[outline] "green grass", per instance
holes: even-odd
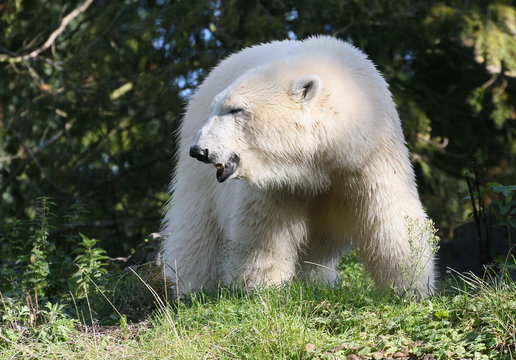
[[[31,325],[27,320],[30,307],[4,297],[0,298],[0,315],[0,359],[254,359],[346,359],[346,355],[355,354],[360,359],[366,359],[387,357],[421,359],[427,354],[433,354],[435,359],[516,359],[516,285],[508,276],[487,280],[471,277],[467,279],[448,279],[439,293],[427,300],[413,301],[388,293],[377,293],[360,265],[352,257],[343,263],[341,283],[334,287],[296,283],[286,287],[274,289],[261,289],[251,293],[224,288],[213,294],[198,294],[178,302],[173,300],[166,306],[155,304],[155,311],[142,322],[128,324],[126,316],[95,310],[95,304],[104,301],[106,307],[110,307],[102,296],[90,299],[92,313],[79,311],[80,316],[62,310],[71,304],[48,306],[40,311],[40,319]],[[142,302],[149,304],[157,300],[138,279],[127,274],[117,280],[116,290],[105,293],[120,313],[133,315],[132,308],[143,314]],[[103,321],[105,317],[114,319],[116,325],[90,325],[91,318]],[[160,287],[157,281],[153,286]]]

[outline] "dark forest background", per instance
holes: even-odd
[[[516,11],[511,1],[333,0],[322,1],[308,0],[147,1],[143,0],[108,1],[8,0],[0,3],[0,233],[9,232],[20,219],[29,227],[37,212],[37,198],[48,197],[53,201],[50,238],[58,246],[75,247],[59,241],[64,233],[76,230],[98,239],[111,256],[127,255],[149,233],[158,231],[174,160],[175,136],[185,102],[212,66],[229,54],[246,46],[276,39],[300,39],[317,34],[329,34],[350,42],[364,50],[377,65],[390,84],[404,127],[424,204],[444,236],[450,236],[456,226],[467,221],[471,210],[464,174],[476,171],[481,183],[496,182],[507,185],[515,182]],[[0,242],[0,251],[8,245]]]

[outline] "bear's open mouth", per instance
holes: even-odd
[[[227,162],[222,164],[219,163],[214,165],[217,170],[216,175],[217,181],[221,183],[228,179],[231,175],[233,175],[237,168],[236,164],[231,162]]]
[[[214,165],[217,170],[216,175],[217,181],[221,183],[223,182],[232,176],[236,171],[240,162],[240,159],[238,155],[234,154],[230,157],[230,158],[228,162],[222,163],[215,163]]]

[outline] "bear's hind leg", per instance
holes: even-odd
[[[300,263],[300,277],[312,282],[321,282],[329,284],[334,284],[339,275],[337,268],[340,259],[343,254],[349,251],[350,245],[342,241],[341,238],[328,238],[326,237],[321,240],[319,240],[306,249],[305,254]]]

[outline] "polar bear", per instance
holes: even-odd
[[[427,217],[420,201],[399,118],[386,82],[366,55],[348,43],[321,35],[301,41],[276,41],[247,48],[223,60],[206,78],[189,101],[179,133],[178,159],[171,187],[171,196],[163,222],[165,273],[181,293],[213,288],[220,284],[237,284],[249,289],[259,286],[281,285],[297,277],[313,280],[333,282],[338,274],[335,268],[342,254],[354,246],[379,289],[393,287],[399,291],[416,290],[426,297],[434,287],[434,253],[431,242],[433,234],[425,225]]]

